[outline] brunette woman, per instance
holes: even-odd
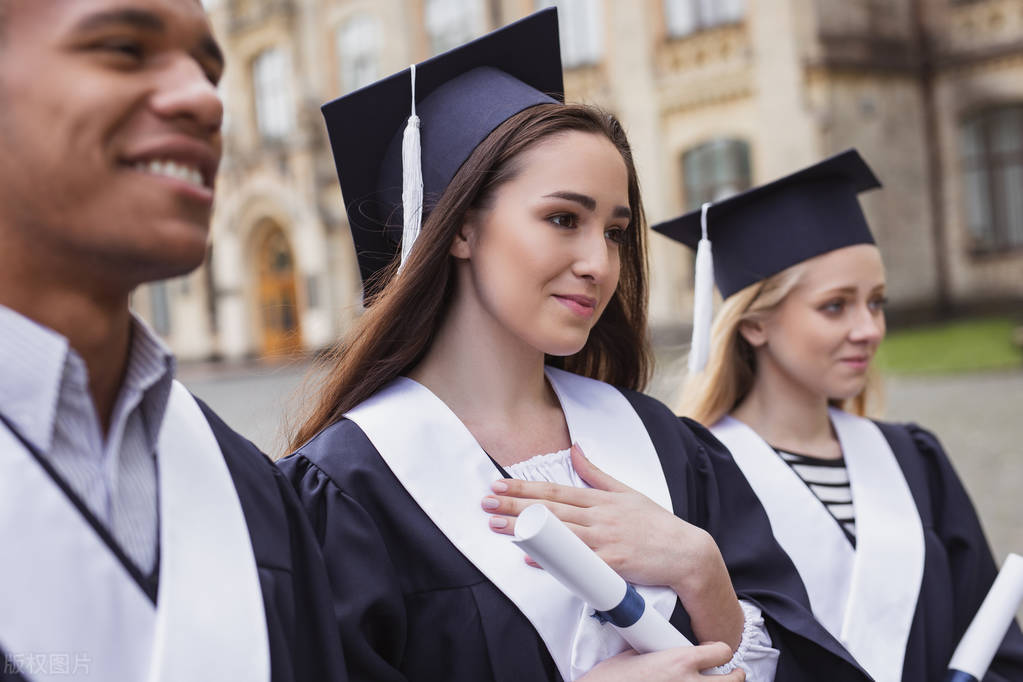
[[[701,428],[679,423],[664,406],[635,392],[647,378],[645,253],[639,189],[627,139],[614,118],[593,108],[563,104],[556,15],[548,10],[326,105],[325,112],[365,284],[367,311],[335,353],[321,393],[294,438],[295,454],[279,463],[296,486],[323,544],[352,680],[419,680],[698,679],[699,670],[723,664],[724,680],[770,679],[788,669],[799,673],[782,679],[817,679],[815,670],[835,671],[830,679],[862,679],[862,674],[800,604],[805,599],[791,565],[770,539],[765,517],[721,447]],[[507,536],[522,504],[545,496],[559,499],[550,507],[693,641],[723,643],[634,656],[620,636],[546,573],[528,565]],[[739,526],[764,539],[765,552],[755,552],[733,531]],[[417,177],[420,158],[424,195],[421,231]],[[414,91],[414,117],[407,123],[410,82]]]
[[[968,496],[934,435],[916,425],[875,422],[863,417],[872,382],[871,361],[885,333],[885,271],[856,195],[881,185],[855,150],[850,150],[791,175],[654,228],[695,248],[701,238],[712,242],[713,270],[724,301],[713,326],[706,364],[694,355],[683,391],[680,412],[703,423],[729,448],[767,511],[774,534],[799,569],[816,616],[842,642],[876,681],[922,682],[942,679],[953,651],[995,577],[995,564]],[[1014,623],[985,681],[1023,680],[1023,639]],[[693,348],[704,346],[697,330]]]

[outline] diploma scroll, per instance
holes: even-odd
[[[611,623],[627,642],[640,654],[692,644],[655,609],[647,606],[639,593],[603,561],[542,504],[529,505],[518,517],[515,526],[515,542],[527,552],[532,559],[575,595],[594,608],[598,617]]]
[[[1023,599],[1023,557],[1010,553],[986,597],[955,651],[949,664],[949,671],[945,682],[977,682],[983,678]]]

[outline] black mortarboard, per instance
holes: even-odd
[[[818,163],[776,180],[711,204],[707,212],[707,235],[713,245],[714,277],[722,297],[726,298],[751,284],[765,279],[793,265],[813,257],[842,247],[874,241],[857,198],[859,192],[882,186],[855,148],[850,149]],[[695,210],[675,219],[654,225],[652,229],[696,249],[702,235],[701,210]]]
[[[422,184],[424,212],[436,201],[473,150],[501,123],[521,111],[537,104],[564,101],[556,9],[551,8],[534,14],[473,41],[416,65],[414,71],[408,68],[322,106],[367,298],[380,285],[371,278],[394,259],[402,242],[402,139],[409,113],[418,114],[420,123]],[[414,113],[412,103],[413,86],[416,100]]]
[[[696,249],[693,330],[689,359],[689,370],[696,373],[704,368],[709,356],[714,281],[724,298],[810,258],[847,246],[874,242],[857,197],[859,192],[882,186],[856,150],[850,149],[789,175],[695,210],[675,219],[654,225],[652,229]]]

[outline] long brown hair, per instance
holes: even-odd
[[[380,274],[382,286],[351,330],[327,353],[319,368],[321,379],[300,426],[291,434],[290,447],[293,451],[393,379],[410,371],[427,353],[450,302],[455,281],[450,248],[470,211],[486,206],[497,188],[517,175],[519,155],[551,136],[572,130],[605,135],[621,153],[628,173],[628,199],[633,219],[619,250],[621,267],[618,287],[580,352],[566,357],[546,357],[548,364],[626,388],[641,389],[650,377],[650,350],[647,335],[647,266],[643,215],[638,180],[628,141],[621,125],[612,115],[593,106],[552,103],[533,106],[505,120],[479,145],[460,168],[423,223],[421,234],[398,277],[396,262]]]
[[[710,426],[737,407],[753,388],[756,376],[756,360],[753,348],[740,333],[742,322],[762,319],[776,309],[799,283],[806,268],[802,262],[788,268],[763,281],[752,284],[727,298],[716,316],[711,332],[711,350],[706,366],[702,371],[686,376],[677,408],[678,413]],[[880,409],[882,398],[879,378],[872,366],[863,390],[857,395],[845,400],[829,399],[831,405],[861,416],[868,414],[868,407]]]

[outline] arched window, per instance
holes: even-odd
[[[667,32],[670,37],[682,37],[701,30],[724,24],[739,22],[744,18],[745,0],[664,0],[664,13]]]
[[[537,0],[535,4],[536,10],[554,6],[558,8],[562,60],[564,68],[573,68],[598,63],[603,56],[603,28],[602,3],[592,0]]]
[[[717,201],[747,189],[751,186],[751,179],[749,145],[742,140],[721,138],[713,140],[687,150],[682,155],[683,177],[686,210],[698,209],[704,202]]]
[[[282,138],[292,131],[294,121],[291,97],[291,70],[290,61],[285,50],[277,46],[265,50],[257,55],[252,64],[253,89],[257,126],[262,136],[273,139]]]
[[[478,36],[483,32],[484,26],[481,4],[480,0],[427,0],[425,6],[425,23],[432,53],[437,54],[456,47]]]
[[[378,21],[373,16],[361,14],[349,18],[337,31],[336,44],[339,63],[340,85],[342,92],[350,92],[377,80],[380,43],[380,35]]]
[[[966,225],[972,242],[971,250],[981,252],[1023,247],[1023,104],[988,110],[963,121],[960,132]]]

